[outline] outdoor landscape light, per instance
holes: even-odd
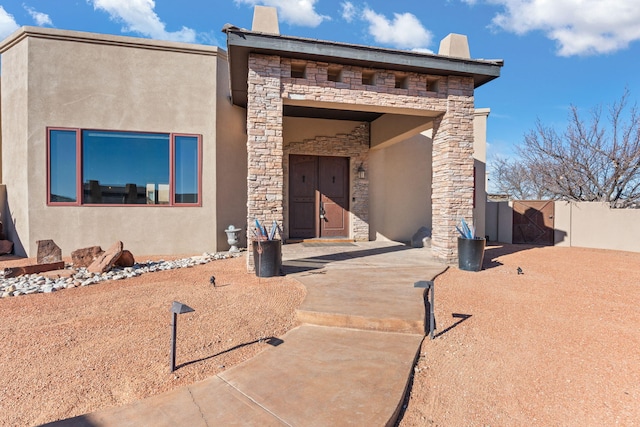
[[[357,170],[358,176],[360,179],[364,179],[365,177],[365,170],[362,163],[358,166]]]
[[[434,281],[418,281],[414,283],[414,288],[425,288],[430,291],[430,297],[428,298],[429,302],[429,323],[430,339],[433,340],[434,338],[435,321],[434,314]]]
[[[195,310],[188,306],[184,304],[174,301],[171,308],[172,316],[172,326],[171,353],[171,361],[170,372],[175,372],[176,350],[176,341],[177,319],[177,315],[180,314],[187,313],[195,311]]]

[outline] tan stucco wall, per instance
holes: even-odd
[[[218,57],[217,69],[216,141],[216,184],[207,187],[207,191],[216,192],[217,225],[216,230],[218,243],[217,250],[226,250],[230,247],[227,242],[227,236],[223,231],[230,225],[244,229],[240,234],[239,247],[246,247],[247,237],[245,228],[247,213],[247,187],[246,110],[233,105],[230,100],[229,70],[226,58]]]
[[[498,231],[498,203],[491,202],[487,202],[486,205],[485,231],[485,235],[488,236],[488,241],[497,241]]]
[[[640,234],[640,209],[610,209],[607,203],[591,202],[570,202],[556,201],[554,208],[554,237],[556,246],[569,247],[580,247],[640,252],[640,242],[637,238]],[[487,229],[492,239],[497,229],[497,241],[505,243],[512,243],[513,213],[511,202],[491,202],[487,211]]]
[[[566,246],[607,249],[640,252],[640,209],[610,209],[607,203],[591,202],[570,203],[566,202],[555,202],[555,215],[556,221],[554,226],[565,238],[557,245]]]
[[[567,247],[571,246],[571,241],[570,237],[571,229],[571,202],[566,202],[558,201],[554,203],[554,245]]]
[[[431,228],[432,217],[431,200],[431,180],[432,146],[431,131],[426,131],[387,148],[371,151],[369,172],[370,178],[370,239],[402,241],[408,242],[416,231],[423,226]]]
[[[135,254],[194,253],[228,248],[226,241],[220,242],[222,225],[218,225],[218,214],[226,220],[238,216],[242,201],[244,172],[241,161],[235,174],[231,161],[226,171],[216,176],[216,143],[225,144],[237,140],[240,125],[224,123],[231,133],[215,132],[218,119],[234,121],[238,114],[230,105],[222,110],[220,117],[216,117],[216,102],[223,102],[224,92],[218,92],[219,80],[224,80],[222,87],[228,93],[226,77],[216,77],[219,69],[226,69],[226,63],[215,47],[53,30],[32,29],[28,31],[42,31],[42,37],[18,38],[13,46],[4,41],[2,63],[3,87],[3,181],[7,186],[8,205],[25,253],[31,256],[35,254],[37,240],[52,239],[67,253],[77,248],[92,245],[108,246],[118,239]],[[147,206],[125,207],[46,207],[46,126],[70,127],[115,130],[191,133],[202,135],[202,207],[161,207]],[[236,187],[240,193],[236,204],[228,210],[216,210],[216,186],[228,176],[233,178],[219,184]],[[222,152],[225,157],[235,156],[241,150],[234,147]],[[235,181],[242,174],[240,185]]]
[[[487,202],[486,206],[485,233],[489,236],[489,240],[504,243],[512,243],[513,217],[513,213],[512,202],[505,202]]]
[[[487,119],[490,112],[489,108],[475,109],[474,120],[474,153],[473,153],[475,173],[475,206],[473,210],[474,224],[476,228],[476,237],[486,237],[485,225],[486,221],[486,145]]]
[[[28,57],[27,43],[20,43],[2,54],[2,106],[1,110],[2,118],[2,183],[6,185],[6,205],[2,219],[8,239],[14,242],[14,251],[18,254],[25,254],[25,244],[27,248],[30,240],[29,225],[29,172],[30,166],[27,162],[28,152],[28,146],[25,142],[28,137],[28,100],[27,96],[28,82],[28,75],[27,71]],[[46,168],[46,163],[39,164],[40,169]],[[40,134],[44,135],[44,128]]]

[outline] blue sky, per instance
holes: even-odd
[[[511,155],[513,149],[534,126],[537,119],[560,130],[565,128],[570,104],[576,105],[586,116],[593,107],[610,104],[621,97],[627,87],[633,103],[640,97],[640,3],[636,0],[394,0],[215,0],[0,0],[0,39],[24,25],[153,38],[225,46],[225,35],[220,31],[225,23],[251,29],[253,6],[257,4],[278,7],[281,34],[392,48],[438,52],[439,41],[451,32],[467,34],[472,58],[505,59],[501,77],[476,91],[476,107],[491,108],[487,132],[489,161],[495,155]]]

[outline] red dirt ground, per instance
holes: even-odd
[[[259,278],[246,272],[246,258],[213,261],[200,266],[147,274],[134,278],[63,290],[49,294],[37,294],[0,299],[0,342],[0,426],[24,426],[44,423],[130,402],[204,379],[255,355],[268,345],[258,340],[282,335],[296,324],[294,311],[306,294],[302,286],[289,277]],[[177,324],[177,370],[170,374],[171,320],[170,308],[174,300],[193,307],[196,312],[180,315]],[[0,261],[0,268],[16,265],[16,261]],[[208,283],[211,275],[215,275],[217,288]]]
[[[488,247],[485,256],[485,271],[469,272],[451,268],[435,281],[436,340],[424,340],[419,361],[415,368],[410,400],[400,426],[631,426],[640,424],[640,253],[574,248],[509,245]],[[516,274],[519,266],[524,274]]]
[[[488,247],[483,272],[465,272],[453,267],[435,280],[436,340],[425,339],[415,370],[408,405],[399,426],[459,426],[566,425],[585,426],[636,425],[640,416],[640,253],[553,247],[507,246]],[[294,311],[304,298],[304,288],[289,277],[260,279],[246,272],[244,259],[216,261],[199,267],[146,274],[142,277],[43,294],[0,299],[0,426],[34,425],[122,404],[201,380],[257,354],[266,346],[257,339],[281,335],[296,324]],[[169,374],[170,328],[170,305],[175,299],[196,308],[196,312],[179,316],[177,371]],[[213,274],[221,287],[213,289],[208,280]],[[0,269],[17,262],[3,261]],[[517,275],[517,266],[525,273]]]

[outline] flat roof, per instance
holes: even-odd
[[[246,107],[247,101],[248,58],[250,53],[269,55],[363,67],[446,76],[452,75],[473,77],[475,88],[499,77],[503,60],[466,59],[447,56],[402,50],[398,50],[312,39],[261,33],[226,25],[223,30],[227,35],[227,47],[230,72],[232,100],[235,105]]]
[[[27,38],[33,38],[65,41],[104,45],[167,51],[195,54],[226,57],[226,52],[215,46],[194,44],[190,43],[168,41],[137,37],[103,34],[87,32],[28,26],[23,26],[0,42],[0,54],[4,53],[23,40]]]

